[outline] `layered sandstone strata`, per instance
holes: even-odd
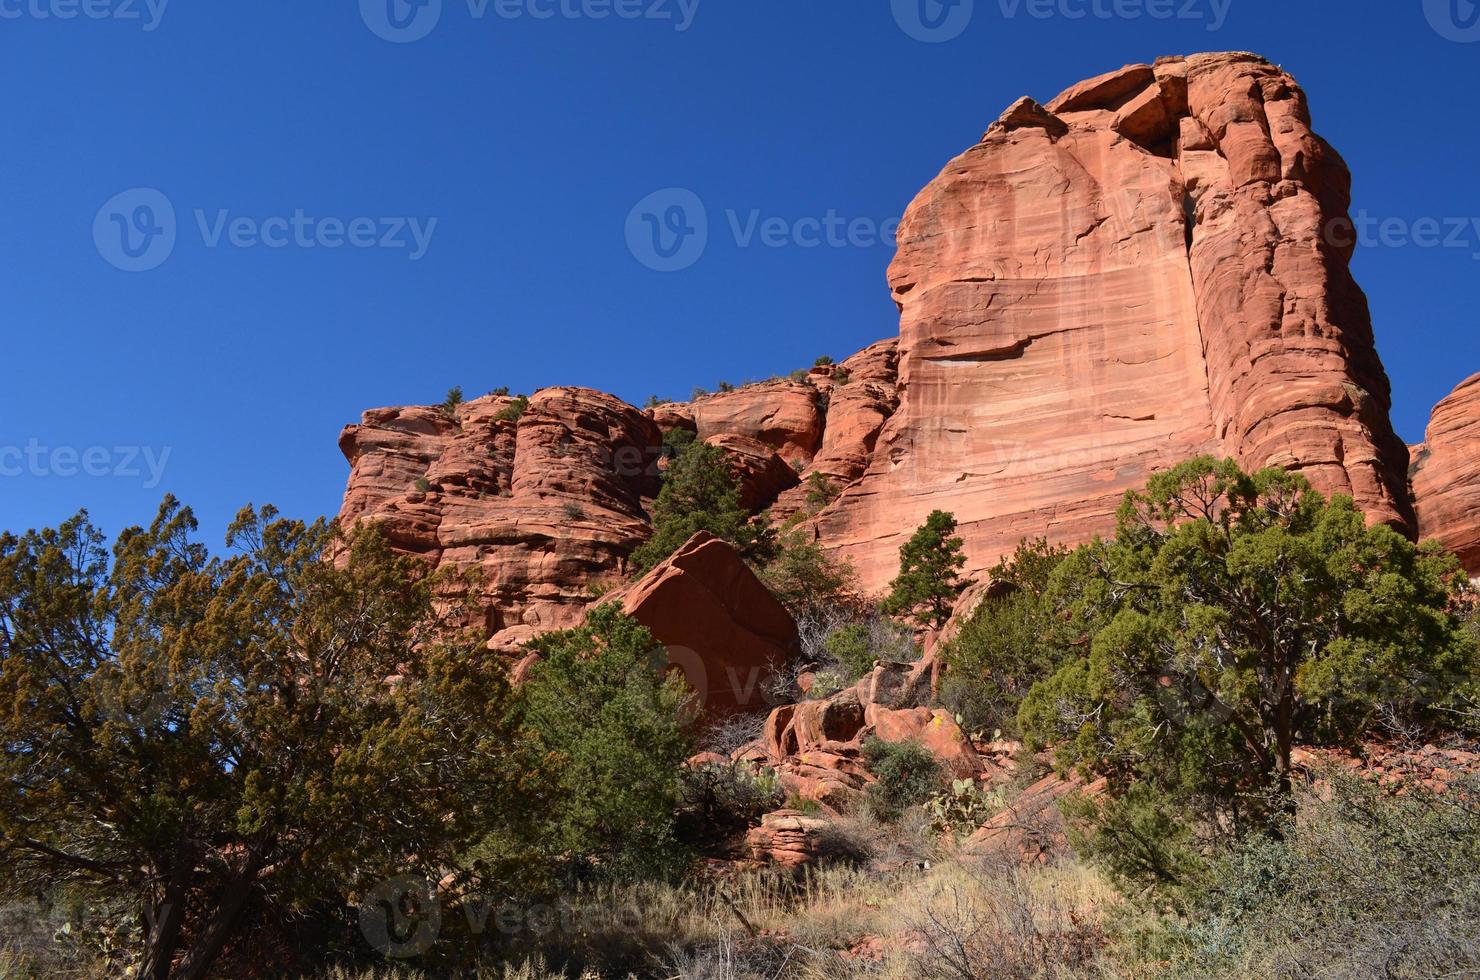
[[[1413,449],[1412,485],[1421,537],[1434,539],[1457,555],[1471,575],[1480,575],[1480,373],[1461,384],[1434,409],[1424,443]]]
[[[881,588],[896,569],[898,547],[932,509],[953,511],[965,537],[971,575],[981,573],[1027,535],[1074,543],[1111,529],[1118,499],[1157,469],[1205,451],[1232,456],[1251,468],[1274,463],[1301,471],[1321,490],[1350,493],[1372,517],[1410,530],[1405,448],[1388,424],[1389,384],[1374,349],[1366,301],[1349,274],[1350,236],[1341,234],[1349,203],[1347,170],[1336,152],[1312,132],[1304,94],[1287,73],[1251,54],[1208,54],[1127,67],[1074,86],[1044,106],[1021,99],[916,198],[905,217],[889,279],[901,311],[898,369],[899,407],[884,426],[866,472],[817,522],[820,539],[855,562],[867,587]]]

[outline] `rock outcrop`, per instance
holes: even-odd
[[[947,710],[920,706],[930,697],[929,663],[882,663],[853,686],[828,697],[778,707],[768,716],[758,754],[743,749],[739,755],[763,761],[778,772],[783,790],[798,797],[813,800],[834,811],[844,811],[873,779],[864,760],[864,743],[872,737],[888,743],[917,742],[931,750],[953,774],[966,779],[981,772],[983,763],[969,739]]]
[[[796,623],[727,542],[701,531],[631,587],[611,594],[606,601],[622,602],[624,611],[649,629],[657,641],[665,646],[671,666],[681,669],[710,717],[765,710],[765,683],[775,671],[795,658],[799,645]]]
[[[341,517],[380,521],[397,545],[437,562],[481,569],[491,647],[510,650],[532,634],[578,623],[595,586],[624,579],[629,555],[649,534],[650,502],[660,483],[662,434],[682,427],[728,451],[749,507],[799,525],[856,568],[864,590],[880,591],[897,570],[898,548],[932,509],[953,511],[966,542],[968,576],[978,577],[1026,536],[1074,544],[1110,530],[1121,495],[1160,469],[1202,452],[1233,456],[1249,467],[1278,463],[1304,473],[1320,490],[1349,492],[1372,518],[1414,532],[1406,450],[1388,423],[1389,385],[1374,349],[1366,301],[1350,275],[1349,174],[1337,153],[1313,133],[1304,94],[1288,74],[1254,55],[1223,52],[1133,65],[1075,84],[1047,103],[1021,98],[917,196],[906,213],[888,280],[901,313],[900,333],[835,364],[645,412],[586,388],[546,388],[517,419],[508,398],[489,396],[446,413],[434,408],[378,409],[347,430],[341,444],[353,467]],[[1426,531],[1480,560],[1469,520],[1464,388],[1441,411],[1413,478]]]
[[[428,407],[375,409],[341,433],[340,446],[352,468],[340,518],[347,523],[374,520],[396,546],[447,567],[477,570],[490,646],[510,650],[539,632],[578,625],[592,599],[591,587],[623,575],[627,556],[650,535],[644,501],[657,493],[661,433],[650,417],[612,396],[581,388],[550,388],[534,394],[523,409],[514,398],[490,396],[461,404],[451,411]]]
[[[1351,493],[1371,517],[1410,530],[1405,448],[1388,424],[1389,385],[1374,349],[1366,301],[1349,274],[1348,174],[1338,154],[1312,132],[1305,96],[1289,75],[1253,54],[1208,54],[1132,66],[1074,85],[1045,106],[1021,99],[920,194],[907,210],[889,280],[902,313],[897,367],[900,405],[884,426],[866,472],[817,522],[819,539],[854,561],[866,586],[879,589],[896,569],[898,546],[932,509],[954,511],[966,541],[970,575],[984,571],[1026,535],[1075,544],[1111,527],[1118,498],[1157,469],[1205,451],[1232,456],[1251,467],[1277,463],[1301,471],[1321,490]]]
[[[1471,576],[1480,575],[1480,373],[1462,383],[1434,409],[1424,442],[1413,449],[1411,480],[1421,537],[1434,539],[1457,555]]]

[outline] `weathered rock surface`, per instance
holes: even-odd
[[[967,543],[968,576],[978,576],[1027,536],[1074,544],[1110,529],[1120,496],[1154,471],[1201,452],[1231,455],[1251,467],[1277,462],[1303,472],[1321,490],[1350,492],[1371,517],[1413,531],[1405,449],[1389,427],[1389,384],[1374,350],[1366,302],[1349,274],[1349,176],[1338,154],[1312,132],[1304,94],[1288,75],[1256,56],[1224,52],[1128,66],[1072,86],[1046,104],[1021,98],[916,198],[905,217],[888,279],[901,312],[900,336],[804,374],[643,411],[587,389],[555,388],[536,393],[522,419],[504,418],[511,400],[492,396],[459,406],[455,419],[434,408],[377,409],[346,431],[341,444],[353,467],[341,517],[379,520],[397,545],[438,562],[482,569],[490,645],[507,650],[540,631],[576,624],[591,601],[590,586],[624,578],[629,554],[648,534],[648,504],[658,488],[661,433],[680,427],[727,448],[749,505],[780,521],[797,519],[829,549],[853,562],[865,590],[880,591],[897,570],[898,548],[932,509],[953,511]],[[1480,562],[1470,505],[1464,398],[1441,409],[1413,479],[1426,530]]]
[[[825,835],[830,825],[830,821],[793,810],[780,810],[765,815],[760,825],[750,830],[746,837],[746,849],[753,860],[779,864],[785,867],[794,867],[813,862],[826,855]]]
[[[723,449],[729,458],[732,473],[740,488],[741,505],[751,512],[758,512],[773,503],[781,492],[798,485],[799,478],[796,470],[786,462],[770,447],[758,440],[746,436],[724,433],[709,437],[706,441]]]
[[[375,521],[395,545],[440,565],[479,570],[490,646],[509,649],[539,632],[578,625],[592,599],[590,587],[624,574],[626,557],[650,535],[643,501],[657,493],[661,433],[649,417],[614,397],[584,388],[549,388],[532,395],[525,410],[515,419],[512,398],[489,396],[459,405],[453,413],[426,407],[375,409],[341,433],[340,446],[352,468],[340,518],[346,522]]]
[[[1074,85],[1046,106],[1022,99],[919,195],[907,211],[889,278],[902,314],[898,362],[899,407],[884,425],[864,476],[817,520],[820,539],[853,560],[866,587],[880,589],[897,568],[897,548],[932,509],[952,510],[961,524],[972,575],[985,570],[1026,535],[1076,543],[1111,528],[1118,498],[1157,469],[1205,451],[1233,456],[1249,466],[1280,464],[1301,471],[1321,490],[1351,493],[1372,518],[1410,528],[1405,448],[1389,427],[1389,385],[1374,349],[1366,301],[1349,274],[1350,243],[1333,231],[1347,215],[1349,176],[1338,154],[1311,132],[1305,96],[1289,75],[1254,55],[1208,54],[1132,66]]]
[[[776,769],[785,792],[816,801],[835,811],[843,811],[873,779],[864,761],[863,744],[872,736],[889,743],[915,741],[930,749],[954,775],[965,778],[978,774],[984,765],[967,737],[948,711],[921,706],[930,695],[929,663],[882,663],[853,686],[831,696],[778,707],[768,717],[760,745],[765,763]]]
[[[667,650],[670,664],[682,670],[710,716],[764,710],[764,682],[777,668],[794,659],[799,643],[795,621],[757,578],[729,544],[702,531],[631,587],[611,594],[607,600],[621,602],[626,613],[642,623]]]
[[[1434,539],[1458,555],[1470,575],[1480,575],[1480,373],[1462,383],[1433,410],[1424,443],[1414,448],[1411,480],[1421,537]]]
[[[1077,776],[1064,777],[1051,773],[1028,787],[1005,809],[969,837],[962,845],[963,853],[970,855],[1005,854],[1024,861],[1042,861],[1064,850],[1067,843],[1067,830],[1057,804],[1072,792],[1091,797],[1102,795],[1108,785],[1102,779],[1087,784]]]
[[[821,443],[825,416],[817,388],[808,382],[772,381],[748,386],[702,398],[690,405],[700,440],[724,434],[746,436],[769,446],[789,463],[805,464],[811,460]]]

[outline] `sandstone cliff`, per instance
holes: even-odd
[[[1421,537],[1434,539],[1457,555],[1471,575],[1480,574],[1480,373],[1462,383],[1434,409],[1424,443],[1413,449],[1412,483]]]
[[[1349,176],[1338,154],[1312,132],[1304,94],[1289,75],[1252,54],[1208,54],[1127,67],[1073,86],[1045,105],[1019,100],[917,197],[906,213],[889,279],[901,311],[898,409],[886,425],[866,473],[818,522],[821,539],[853,558],[871,588],[888,581],[904,537],[934,508],[957,514],[973,573],[983,571],[1027,534],[1075,544],[1109,527],[1120,496],[1161,466],[1205,451],[1233,456],[1250,468],[1276,463],[1303,472],[1320,490],[1350,493],[1372,517],[1412,530],[1405,478],[1407,451],[1388,424],[1389,385],[1374,348],[1366,301],[1347,271],[1351,248],[1335,233],[1347,213]]]
[[[1375,350],[1366,300],[1349,273],[1349,175],[1338,153],[1313,133],[1304,94],[1288,74],[1254,55],[1224,52],[1129,66],[1073,86],[1045,104],[1021,98],[918,195],[906,214],[888,279],[901,312],[901,331],[837,365],[645,412],[593,390],[554,387],[534,394],[521,415],[509,397],[489,396],[455,408],[377,408],[340,438],[352,468],[341,517],[381,521],[397,544],[437,562],[482,568],[490,647],[509,650],[540,631],[574,625],[599,587],[628,577],[627,556],[648,535],[647,510],[660,482],[662,433],[683,427],[729,452],[749,505],[780,519],[799,516],[825,546],[854,563],[867,590],[881,590],[896,570],[898,547],[932,509],[953,511],[966,541],[969,575],[978,575],[1028,535],[1074,544],[1110,529],[1119,497],[1158,469],[1205,451],[1300,470],[1321,490],[1349,493],[1374,518],[1414,532],[1406,448],[1389,426],[1389,385]],[[1478,389],[1471,383],[1442,406],[1413,478],[1422,528],[1480,563],[1469,512],[1477,477],[1470,448]],[[807,479],[817,473],[837,496],[821,510]]]

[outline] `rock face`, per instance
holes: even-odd
[[[1411,479],[1421,537],[1435,539],[1458,556],[1471,576],[1480,575],[1480,373],[1461,384],[1434,409],[1424,443],[1414,448]]]
[[[923,663],[881,663],[855,685],[824,699],[808,700],[774,709],[768,718],[756,758],[777,770],[785,792],[816,801],[832,810],[842,812],[873,779],[864,761],[863,744],[873,736],[885,742],[917,742],[931,750],[952,773],[965,779],[980,773],[984,764],[948,710],[917,706],[930,697],[929,664]]]
[[[1131,66],[1073,86],[1045,106],[1021,99],[919,195],[906,212],[889,278],[901,315],[898,366],[899,407],[884,424],[864,475],[817,522],[819,538],[854,561],[866,587],[881,588],[897,568],[897,548],[932,509],[954,511],[967,544],[968,573],[981,573],[1026,535],[1075,544],[1111,527],[1118,498],[1155,470],[1202,452],[1230,455],[1251,467],[1277,463],[1303,472],[1320,490],[1350,493],[1372,517],[1411,530],[1404,446],[1389,427],[1389,384],[1375,352],[1365,299],[1349,274],[1348,173],[1336,152],[1312,133],[1304,94],[1287,74],[1252,54],[1209,54]]]
[[[440,563],[481,570],[491,647],[510,650],[539,631],[574,625],[591,602],[590,587],[626,577],[628,556],[650,533],[647,515],[659,485],[662,433],[681,428],[727,449],[749,507],[800,525],[855,566],[864,590],[881,591],[897,570],[898,548],[933,509],[953,511],[966,541],[967,575],[977,577],[1027,536],[1074,544],[1111,529],[1119,498],[1155,471],[1202,452],[1233,456],[1249,467],[1278,463],[1304,473],[1320,490],[1350,493],[1373,519],[1416,530],[1408,488],[1408,452],[1388,424],[1389,386],[1374,347],[1366,301],[1350,275],[1349,174],[1337,153],[1312,132],[1304,94],[1289,75],[1254,55],[1224,52],[1132,65],[1072,86],[1046,104],[1021,98],[917,196],[906,214],[888,279],[902,316],[899,338],[878,342],[840,363],[642,413],[613,397],[577,387],[545,389],[514,419],[509,398],[489,396],[446,413],[434,408],[377,409],[340,441],[353,467],[341,517],[380,521],[397,545]],[[1413,478],[1425,529],[1480,562],[1471,508],[1466,388],[1441,408]]]
[[[657,493],[661,432],[649,417],[612,396],[581,388],[550,388],[533,395],[521,414],[512,398],[491,396],[464,403],[450,413],[437,408],[385,408],[366,412],[360,424],[345,428],[339,443],[352,468],[340,518],[348,523],[372,519],[396,546],[441,565],[479,571],[489,645],[509,650],[539,632],[578,625],[592,599],[590,587],[623,574],[627,555],[650,535],[643,500]]]
[[[646,626],[667,649],[670,664],[682,670],[711,717],[764,710],[764,683],[776,669],[794,659],[799,647],[796,623],[728,543],[701,531],[629,589],[611,594],[608,601],[621,601],[625,612]]]

